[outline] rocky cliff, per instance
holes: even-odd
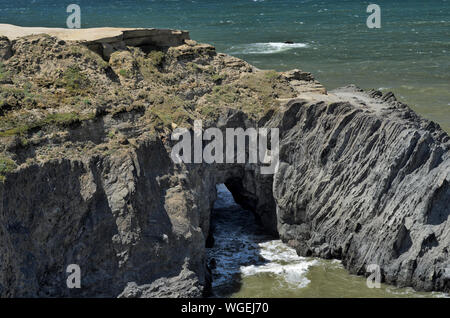
[[[47,35],[34,31],[14,37],[1,27],[0,51],[0,296],[5,297],[74,297],[199,297],[208,292],[210,277],[205,258],[205,242],[209,234],[210,212],[216,196],[215,184],[226,183],[238,202],[253,211],[268,231],[278,235],[301,254],[340,259],[352,273],[365,274],[368,264],[379,264],[386,282],[428,290],[449,291],[450,208],[450,138],[438,125],[421,118],[391,95],[349,87],[329,92],[309,74],[298,70],[282,73],[259,70],[239,59],[216,52],[214,47],[190,40],[187,32],[164,30],[111,30],[92,39],[46,31]],[[178,127],[191,128],[196,119],[202,119],[205,127],[275,127],[280,129],[280,166],[274,175],[262,175],[258,164],[174,164],[170,157],[172,131]],[[67,289],[66,266],[76,263],[81,267],[82,289]]]
[[[449,290],[449,246],[450,181],[449,137],[433,123],[421,119],[405,105],[396,101],[392,95],[381,96],[379,92],[366,93],[354,87],[348,87],[331,92],[329,98],[319,102],[301,99],[292,100],[272,120],[272,124],[283,128],[283,134],[280,158],[280,168],[274,179],[273,189],[277,206],[278,228],[281,237],[296,249],[300,254],[342,259],[344,264],[352,273],[366,274],[368,265],[373,264],[380,266],[384,281],[402,286],[410,286],[422,290]]]

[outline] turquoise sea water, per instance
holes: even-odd
[[[240,57],[259,67],[280,70],[299,68],[314,73],[317,79],[330,89],[353,83],[363,88],[375,88],[394,91],[399,99],[407,103],[421,114],[440,123],[443,128],[450,132],[450,0],[378,0],[374,1],[338,0],[162,0],[121,1],[117,0],[73,0],[67,1],[51,0],[0,0],[0,22],[26,26],[65,27],[67,4],[77,3],[81,6],[83,28],[104,26],[127,27],[150,27],[177,28],[190,30],[193,39],[215,45],[218,50]],[[381,6],[382,29],[368,29],[366,25],[367,14],[366,9],[368,4],[374,2]],[[287,40],[296,42],[294,46],[282,45]]]

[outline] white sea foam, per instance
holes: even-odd
[[[310,281],[306,277],[309,267],[317,262],[297,255],[294,249],[290,248],[279,240],[274,240],[262,233],[250,212],[244,210],[234,202],[231,192],[222,184],[217,186],[218,197],[214,206],[215,217],[213,222],[215,242],[214,247],[208,250],[208,259],[214,259],[215,263],[213,270],[213,288],[228,286],[240,276],[245,277],[263,274],[276,275],[279,280],[284,281],[293,288],[302,288],[308,285]]]
[[[265,43],[254,43],[242,45],[232,46],[229,50],[229,54],[271,54],[278,53],[294,49],[304,48],[308,48],[310,45],[306,43],[295,43],[289,44],[281,42],[269,42]]]
[[[279,276],[285,280],[289,284],[296,288],[305,288],[310,282],[306,275],[310,267],[316,264],[316,260],[307,260],[306,258],[298,256],[294,250],[283,243],[279,240],[274,240],[258,244],[260,249],[260,255],[269,262],[260,265],[240,266],[241,273],[245,276],[250,276],[257,275],[261,273],[267,273]]]

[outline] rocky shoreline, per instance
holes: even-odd
[[[282,73],[259,70],[244,61],[215,51],[214,47],[190,40],[187,31],[125,30],[115,29],[113,39],[100,32],[92,39],[62,37],[57,33],[44,35],[35,30],[18,36],[0,37],[0,297],[200,297],[209,291],[211,279],[205,256],[205,244],[209,234],[210,214],[216,195],[216,184],[225,183],[239,204],[253,211],[268,232],[277,234],[300,255],[342,259],[344,266],[352,273],[367,275],[367,265],[379,264],[384,282],[429,291],[450,291],[450,223],[450,137],[436,124],[420,117],[390,93],[364,92],[353,85],[329,92],[308,73],[297,70]],[[170,157],[172,131],[177,127],[191,128],[196,119],[203,119],[204,127],[233,128],[266,127],[280,129],[280,167],[274,175],[262,175],[258,164],[174,164]],[[67,289],[66,266],[78,263],[82,272],[82,289]],[[8,29],[1,25],[0,35],[8,35]]]

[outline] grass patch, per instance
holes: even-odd
[[[152,51],[147,54],[147,58],[154,67],[158,68],[163,66],[163,61],[164,63],[165,56],[164,52],[155,50]]]
[[[223,74],[213,74],[211,77],[211,78],[215,84],[219,84],[227,77]]]
[[[189,122],[192,118],[192,114],[187,110],[191,107],[184,100],[176,96],[170,95],[165,96],[159,96],[155,101],[151,107],[147,109],[147,115],[151,120],[152,126],[161,128],[166,127],[171,127],[171,124],[174,123],[180,126],[189,127]]]
[[[66,88],[69,92],[74,93],[78,93],[83,90],[90,86],[90,82],[86,75],[83,74],[78,66],[70,66],[64,71],[62,81],[60,84],[61,86]]]
[[[224,108],[222,107],[218,107],[214,105],[211,104],[207,104],[198,109],[198,112],[201,114],[202,118],[207,119],[217,120],[222,112],[224,111]]]
[[[15,170],[17,166],[15,162],[11,159],[7,157],[0,155],[0,182],[4,182],[7,174]]]
[[[68,49],[69,54],[73,55],[75,57],[86,57],[91,62],[100,68],[103,69],[107,68],[109,65],[100,55],[94,52],[87,47],[81,44],[77,45],[70,45]]]
[[[129,105],[123,105],[111,111],[111,114],[113,118],[119,118],[120,113],[121,114],[133,112],[144,113],[146,108],[143,102],[141,101],[136,101]]]
[[[0,116],[3,116],[7,111],[17,109],[26,108],[30,109],[35,107],[38,103],[40,97],[32,93],[32,87],[31,83],[25,83],[23,88],[10,87],[4,86],[0,87]]]
[[[140,72],[143,76],[145,80],[149,82],[153,82],[156,80],[160,81],[165,77],[160,71],[164,64],[165,54],[161,51],[152,50],[147,55],[143,56],[136,56],[135,58],[139,68]]]
[[[206,96],[207,101],[213,103],[219,103],[232,104],[236,102],[239,98],[239,92],[238,88],[233,85],[226,85],[224,86],[217,86],[213,87],[213,89],[210,95]]]
[[[10,76],[10,72],[5,71],[3,63],[0,62],[0,84],[3,83],[10,82],[11,80]]]
[[[186,65],[186,68],[190,71],[196,73],[202,73],[203,71],[203,69],[197,64],[192,62],[188,62]]]
[[[273,70],[269,70],[264,72],[264,77],[269,80],[273,80],[277,79],[280,75],[279,73]]]
[[[123,77],[128,78],[130,77],[129,73],[126,69],[122,69],[120,70],[119,71],[119,75],[121,75]]]
[[[57,113],[49,115],[42,121],[40,122],[40,126],[53,125],[55,125],[63,127],[67,127],[81,121],[81,119],[79,115],[73,112],[69,113]]]
[[[292,89],[283,83],[281,78],[276,71],[262,71],[255,73],[250,73],[243,76],[237,81],[232,83],[218,86],[214,86],[211,92],[205,96],[207,103],[200,111],[205,115],[215,115],[220,108],[227,107],[241,110],[253,118],[258,119],[265,115],[269,111],[279,107],[279,98],[291,98],[296,96]]]

